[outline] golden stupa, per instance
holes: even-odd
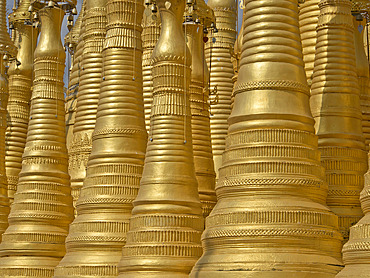
[[[353,33],[354,29],[351,14],[351,2],[347,0],[321,0],[320,5],[320,14],[317,29],[317,42],[314,69],[311,88],[311,110],[316,122],[315,127],[319,140],[319,149],[321,153],[321,163],[325,167],[326,179],[329,186],[327,204],[339,217],[339,227],[346,242],[348,238],[349,228],[362,217],[359,195],[363,187],[364,180],[363,176],[367,170],[366,155],[362,128],[358,80],[356,73],[356,65]]]
[[[9,216],[9,226],[4,233],[0,248],[0,277],[52,277],[55,267],[63,256],[65,252],[64,242],[67,235],[69,225],[73,218],[73,210],[68,171],[68,161],[65,136],[65,117],[63,87],[62,79],[64,70],[65,54],[61,41],[60,33],[62,21],[65,13],[56,3],[50,2],[47,6],[38,11],[38,16],[41,21],[41,32],[39,41],[34,54],[34,71],[33,90],[31,100],[30,118],[28,128],[27,137],[17,189]]]
[[[16,0],[12,3],[0,0],[0,235],[0,277],[9,278],[286,278],[366,278],[370,269],[369,171],[366,155],[370,138],[369,38],[370,0],[208,0],[112,0],[82,0],[79,15],[74,0]],[[9,36],[6,25],[7,7],[9,11]]]
[[[22,165],[22,157],[26,141],[29,118],[31,93],[31,89],[33,81],[33,53],[35,49],[38,35],[38,30],[32,22],[36,14],[28,11],[31,2],[28,0],[22,0],[19,6],[9,17],[9,21],[16,30],[18,46],[18,52],[16,58],[12,61],[8,70],[9,82],[9,98],[7,108],[8,113],[7,118],[6,143],[5,163],[8,186],[8,193],[9,201],[13,202],[18,182],[18,178]]]

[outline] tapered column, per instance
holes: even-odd
[[[304,65],[306,73],[307,81],[310,88],[312,81],[312,77],[314,66],[315,55],[316,39],[316,31],[320,10],[318,5],[320,0],[307,0],[299,4],[299,24],[302,46],[303,57]]]
[[[369,80],[369,63],[365,52],[363,39],[364,31],[363,33],[365,21],[357,21],[355,16],[353,17],[354,31],[354,41],[356,61],[356,67],[359,86],[360,100],[362,119],[362,128],[363,134],[365,141],[365,146],[367,151],[369,151],[370,137],[370,103]]]
[[[83,19],[84,23],[84,31],[81,35],[84,42],[83,47],[83,51],[80,63],[80,73],[75,120],[73,131],[73,137],[69,153],[69,173],[71,177],[71,186],[74,203],[74,208],[86,174],[86,169],[88,158],[91,152],[92,142],[92,135],[95,125],[100,89],[100,84],[102,80],[102,54],[103,44],[106,32],[106,0],[86,0],[86,9]]]
[[[361,205],[363,211],[365,215],[360,221],[350,228],[350,233],[348,242],[344,244],[342,252],[343,254],[343,261],[345,265],[344,269],[335,277],[338,278],[365,278],[369,276],[370,266],[370,203],[370,169],[365,175],[365,184],[364,188],[361,193],[360,197]],[[369,154],[368,157],[370,158]]]
[[[218,182],[216,186],[217,204],[206,220],[206,229],[202,236],[204,253],[193,269],[190,276],[194,278],[215,277],[245,277],[294,278],[299,277],[322,278],[334,277],[340,269],[340,259],[341,237],[337,227],[337,218],[326,206],[327,185],[324,181],[324,170],[320,163],[316,137],[314,133],[314,121],[311,115],[309,105],[309,88],[306,81],[299,33],[297,0],[251,0],[245,2],[245,10],[243,42],[239,73],[235,91],[234,107],[229,119],[229,126],[225,152]]]
[[[55,267],[63,256],[65,252],[64,242],[68,232],[68,227],[73,217],[72,199],[70,193],[68,170],[68,160],[65,139],[65,119],[63,85],[63,78],[65,55],[61,42],[60,31],[64,13],[61,9],[54,7],[48,7],[39,11],[39,16],[41,20],[41,33],[39,42],[34,54],[34,69],[35,75],[31,100],[31,110],[26,143],[18,185],[9,217],[9,226],[3,235],[3,239],[0,245],[0,277],[52,277]]]
[[[75,121],[77,104],[77,95],[78,91],[81,72],[81,62],[83,51],[84,42],[83,40],[83,36],[85,28],[82,25],[82,21],[85,10],[85,5],[87,0],[83,0],[80,12],[74,26],[68,34],[68,42],[65,37],[65,42],[68,43],[72,44],[72,48],[74,49],[72,63],[72,68],[70,74],[67,95],[65,100],[66,116],[66,139],[67,149],[71,151],[71,146],[73,138],[73,129]]]
[[[193,161],[191,123],[191,113],[189,99],[189,92],[191,56],[185,42],[184,34],[182,30],[182,22],[185,2],[181,0],[170,1],[160,0],[157,2],[161,18],[161,33],[157,44],[153,52],[153,104],[151,112],[151,126],[144,167],[138,195],[134,203],[127,240],[119,266],[120,277],[124,278],[139,277],[170,277],[183,278],[187,277],[192,267],[201,253],[200,237],[203,229],[203,219]]]
[[[152,98],[153,88],[152,61],[151,56],[160,34],[160,15],[156,12],[152,12],[153,6],[148,5],[145,9],[143,17],[143,30],[142,34],[143,52],[142,62],[143,90],[146,129],[149,133],[150,125],[150,116],[152,104],[153,96]]]
[[[326,172],[326,180],[329,186],[327,204],[339,217],[339,226],[345,242],[348,238],[349,228],[361,218],[362,214],[359,199],[359,194],[363,187],[363,176],[367,169],[366,156],[362,129],[358,81],[356,73],[355,53],[353,39],[353,26],[351,12],[351,2],[346,0],[321,0],[320,5],[320,14],[317,31],[317,42],[315,64],[311,89],[311,110],[316,122],[315,127],[319,140],[319,149],[321,153],[321,160]]]
[[[36,47],[37,39],[37,29],[31,25],[25,24],[25,21],[30,21],[33,13],[27,12],[31,1],[23,0],[15,12],[10,15],[9,19],[16,30],[17,35],[21,37],[15,41],[18,43],[18,53],[16,59],[12,61],[8,71],[9,79],[9,99],[7,107],[8,114],[7,118],[6,141],[5,163],[8,186],[8,194],[9,200],[12,204],[18,183],[18,177],[22,167],[22,157],[26,141],[29,118],[32,80],[33,76],[33,53]]]
[[[137,194],[144,163],[147,135],[145,127],[142,88],[142,69],[141,22],[143,11],[142,0],[107,0],[107,36],[104,44],[103,57],[103,70],[104,74],[102,82],[95,129],[93,134],[92,151],[88,161],[87,172],[77,205],[77,217],[71,225],[69,234],[66,241],[67,253],[56,269],[54,278],[76,277],[81,278],[101,277],[110,278],[118,276],[118,265],[126,239],[132,207],[132,203]]]
[[[231,112],[231,97],[233,89],[233,66],[231,60],[231,50],[234,46],[237,34],[236,31],[236,25],[237,5],[235,0],[210,0],[206,3],[213,9],[215,15],[218,32],[208,34],[210,38],[205,48],[205,55],[210,72],[210,91],[216,91],[217,95],[216,101],[211,102],[210,109],[211,113],[210,120],[212,147],[216,175],[218,176],[218,170],[221,165],[222,159],[222,154],[225,148],[225,141],[228,125],[227,120]]]
[[[214,189],[215,185],[215,175],[212,152],[210,133],[210,129],[209,106],[208,102],[209,94],[209,72],[204,57],[203,25],[192,22],[188,22],[183,26],[187,37],[187,42],[192,58],[192,68],[190,86],[190,100],[193,149],[195,172],[198,184],[199,197],[202,204],[203,216],[208,216],[216,202],[216,197]]]
[[[238,74],[240,67],[240,62],[242,47],[244,27],[244,26],[243,24],[240,30],[236,41],[235,42],[233,50],[233,54],[231,58],[231,60],[233,64],[233,68],[234,74],[232,79],[233,83],[233,90],[231,100],[231,110],[232,108],[233,110],[235,94],[234,96],[235,91],[235,87],[238,76]],[[243,20],[244,18],[244,12],[243,14]]]
[[[7,183],[5,165],[5,137],[6,123],[8,96],[8,81],[5,67],[8,62],[10,56],[14,57],[17,52],[16,48],[10,38],[9,34],[7,33],[6,20],[6,0],[0,0],[0,236],[6,229],[8,224],[7,217],[9,213],[9,202],[7,194]]]

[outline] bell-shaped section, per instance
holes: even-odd
[[[254,0],[245,2],[244,32],[239,74],[235,90],[235,103],[230,117],[226,147],[216,189],[218,202],[206,220],[206,228],[202,236],[204,252],[189,276],[193,278],[216,277],[299,277],[322,278],[334,277],[340,269],[340,259],[341,237],[337,225],[337,217],[326,207],[327,186],[324,180],[324,169],[320,164],[317,138],[314,133],[314,121],[311,115],[309,105],[309,90],[304,69],[299,30],[297,1],[291,0]]]

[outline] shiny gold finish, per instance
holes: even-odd
[[[369,217],[370,207],[369,199],[370,201],[370,169],[365,175],[365,185],[360,195],[361,206],[363,211],[365,215],[359,222],[350,228],[350,233],[348,242],[344,244],[342,252],[343,254],[343,261],[345,265],[344,269],[335,277],[338,278],[366,278],[369,276],[370,266],[369,262],[370,250],[370,222]],[[370,160],[370,153],[369,155],[368,154]]]
[[[320,12],[319,5],[318,5],[320,0],[305,0],[304,3],[299,4],[299,25],[302,45],[303,59],[304,62],[308,85],[311,86],[312,81],[312,77],[314,66],[315,55],[316,39],[316,29]]]
[[[144,117],[142,89],[142,71],[141,22],[143,11],[142,0],[107,0],[107,36],[104,44],[103,55],[103,70],[104,74],[102,82],[95,129],[93,134],[92,151],[88,161],[87,174],[76,205],[77,217],[71,225],[69,234],[66,241],[67,253],[56,269],[54,278],[76,277],[80,278],[101,277],[117,277],[118,273],[117,265],[122,253],[122,248],[125,243],[132,207],[132,203],[137,194],[144,163],[144,159],[147,140]]]
[[[152,6],[149,5],[145,7],[143,18],[142,45],[143,44],[142,68],[143,86],[144,107],[145,111],[145,119],[146,129],[149,133],[150,125],[150,116],[152,104],[153,80],[151,59],[152,53],[157,42],[160,34],[160,18],[159,14],[151,12]]]
[[[183,278],[187,277],[192,267],[202,252],[200,238],[203,227],[202,211],[198,193],[193,161],[191,123],[191,112],[189,100],[190,67],[192,59],[185,42],[184,34],[182,30],[182,21],[185,5],[184,0],[158,0],[157,2],[162,21],[161,32],[158,42],[153,52],[153,105],[151,111],[151,124],[143,174],[138,195],[134,203],[127,240],[119,266],[120,278],[145,277],[170,277]]]
[[[16,41],[19,49],[15,60],[12,61],[8,71],[9,79],[9,99],[7,107],[8,114],[7,118],[5,163],[8,186],[8,195],[10,203],[12,204],[18,183],[18,177],[22,167],[22,156],[26,142],[27,130],[29,119],[31,91],[33,74],[33,53],[36,47],[37,37],[37,29],[30,24],[33,14],[27,11],[30,5],[30,0],[22,0],[17,10],[10,15],[9,22],[15,26],[16,34],[20,37]]]
[[[9,210],[9,202],[7,194],[7,183],[5,165],[5,139],[6,123],[8,96],[8,82],[7,78],[5,65],[8,63],[8,59],[3,59],[10,56],[16,56],[17,51],[7,31],[6,22],[6,0],[0,0],[0,238],[1,240],[1,235],[5,230],[8,224],[7,217]]]
[[[347,0],[321,0],[320,5],[320,14],[317,31],[317,42],[315,64],[311,89],[311,110],[316,122],[315,127],[319,140],[319,149],[321,153],[321,161],[326,170],[326,180],[329,186],[327,204],[339,217],[339,226],[345,242],[348,238],[349,228],[362,217],[359,199],[359,194],[363,187],[363,176],[367,169],[366,153],[363,140],[358,82],[356,71],[352,16],[351,15],[351,2]]]
[[[70,193],[67,152],[65,142],[65,122],[63,84],[63,78],[65,55],[61,42],[60,29],[64,13],[61,9],[48,7],[38,12],[41,20],[41,33],[39,42],[34,54],[34,71],[35,75],[31,100],[30,122],[28,127],[27,140],[22,162],[22,169],[19,176],[19,181],[9,217],[9,226],[3,235],[3,239],[0,245],[0,277],[52,277],[54,268],[65,253],[64,241],[68,233],[68,227],[73,217],[72,199]]]
[[[232,78],[234,74],[230,51],[234,46],[236,38],[236,24],[237,6],[235,0],[210,0],[206,3],[213,9],[215,15],[218,32],[208,34],[209,40],[206,45],[205,50],[205,55],[207,64],[210,68],[210,91],[217,91],[217,101],[211,102],[211,116],[210,120],[212,147],[216,175],[218,176],[218,170],[221,165],[222,159],[222,154],[225,148],[225,141],[228,125],[227,120],[231,112],[231,98],[233,87],[233,83]],[[212,41],[214,36],[215,42]]]
[[[83,181],[86,175],[86,170],[88,158],[91,152],[92,142],[92,134],[95,126],[97,109],[100,90],[100,84],[102,80],[102,51],[106,30],[106,0],[86,0],[86,10],[83,18],[84,30],[82,34],[83,46],[83,51],[80,63],[80,73],[75,120],[73,131],[73,137],[69,153],[69,173],[71,177],[71,181],[72,195],[75,207]]]
[[[194,278],[215,277],[297,277],[326,278],[333,277],[340,269],[340,251],[342,239],[337,226],[337,217],[325,206],[327,186],[324,180],[324,170],[319,161],[319,152],[317,148],[317,138],[314,133],[314,121],[311,116],[309,104],[309,89],[307,85],[302,56],[299,30],[297,0],[264,1],[245,1],[245,11],[243,42],[239,73],[235,91],[234,107],[229,119],[229,128],[223,160],[216,189],[218,202],[206,220],[206,229],[202,236],[204,251],[203,255],[192,270],[190,277]]]
[[[356,67],[358,79],[360,96],[360,100],[362,119],[362,128],[363,134],[365,141],[365,146],[367,151],[369,151],[370,137],[370,103],[369,80],[369,63],[366,56],[363,39],[364,21],[357,21],[355,16],[353,17],[354,31],[354,41],[356,60]]]
[[[82,26],[82,20],[85,8],[86,0],[83,0],[80,12],[74,26],[65,38],[65,44],[68,44],[72,49],[72,68],[70,72],[70,76],[69,81],[67,95],[65,100],[66,104],[66,139],[67,149],[70,150],[73,137],[73,129],[75,121],[77,100],[77,94],[78,90],[81,71],[81,61],[83,50],[83,32],[81,32]]]
[[[192,67],[190,86],[190,99],[191,121],[194,163],[196,178],[198,183],[199,197],[202,204],[203,216],[208,216],[216,203],[215,186],[215,175],[212,152],[210,133],[210,124],[208,99],[209,95],[209,72],[204,57],[203,24],[191,22],[184,23],[184,30],[187,38],[187,42],[192,58]]]

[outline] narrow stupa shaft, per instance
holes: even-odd
[[[190,97],[191,119],[192,134],[193,150],[195,173],[198,183],[199,197],[202,204],[203,216],[208,216],[216,203],[215,186],[215,175],[212,152],[210,133],[210,129],[209,106],[208,102],[209,94],[209,74],[207,66],[205,63],[204,55],[203,26],[190,21],[183,26],[187,37],[187,42],[192,58],[192,68],[190,86]]]
[[[309,105],[309,90],[304,69],[298,22],[298,9],[296,0],[247,0],[245,2],[244,32],[239,74],[236,86],[234,107],[229,119],[229,126],[225,150],[216,190],[218,202],[206,220],[206,229],[202,236],[204,252],[189,276],[193,278],[216,277],[253,277],[288,278],[299,277],[322,278],[334,277],[340,269],[340,258],[341,238],[337,225],[337,218],[326,206],[327,185],[324,181],[324,170],[320,163],[316,137],[314,133],[314,121],[311,115]]]
[[[7,193],[8,189],[6,176],[5,161],[5,137],[7,112],[8,94],[8,80],[6,72],[6,65],[10,56],[14,57],[16,55],[17,51],[7,31],[6,22],[6,0],[0,0],[0,237],[7,227],[7,217],[9,213],[9,202]]]
[[[0,277],[52,277],[55,267],[64,255],[65,251],[64,243],[68,232],[68,227],[73,217],[73,210],[68,171],[68,161],[65,138],[65,119],[63,85],[63,78],[65,54],[61,41],[60,32],[64,11],[56,7],[48,7],[38,11],[41,22],[41,35],[34,54],[34,77],[31,101],[30,119],[28,127],[27,139],[22,162],[22,169],[19,176],[18,186],[9,216],[9,226],[3,235],[3,239],[0,245]]]
[[[235,87],[238,76],[238,74],[240,67],[240,62],[243,38],[243,33],[244,31],[243,24],[241,28],[239,31],[238,36],[235,42],[234,49],[233,47],[234,52],[232,58],[231,56],[231,60],[233,64],[233,68],[234,74],[232,78],[233,84],[233,89],[231,99],[231,110],[232,108],[233,110],[235,94],[234,96],[235,91]],[[243,14],[243,19],[244,17],[244,12]]]
[[[319,149],[321,153],[321,161],[326,171],[326,180],[329,186],[327,204],[339,217],[339,226],[345,242],[348,238],[349,228],[362,217],[362,213],[359,200],[359,195],[363,187],[364,180],[363,176],[367,169],[366,153],[362,133],[362,119],[361,115],[358,82],[356,71],[351,3],[349,0],[321,0],[320,5],[320,15],[317,30],[317,43],[314,70],[311,89],[311,110],[316,122],[315,127],[319,140]]]
[[[365,21],[357,21],[355,16],[353,17],[354,29],[354,41],[356,61],[356,69],[358,80],[359,86],[360,102],[362,118],[362,129],[365,142],[365,146],[367,151],[369,151],[370,137],[370,102],[369,79],[369,62],[366,56],[363,39],[364,31],[363,33]]]
[[[143,23],[142,41],[143,45],[142,70],[143,84],[143,93],[144,103],[145,119],[146,129],[149,133],[150,125],[150,116],[152,104],[153,83],[152,66],[152,61],[151,56],[160,34],[160,17],[158,13],[153,13],[151,10],[152,6],[147,5],[144,12]]]
[[[225,141],[228,125],[227,120],[231,112],[231,97],[233,89],[233,66],[231,60],[231,50],[234,46],[237,34],[236,29],[237,5],[235,0],[210,0],[206,3],[213,9],[216,20],[216,24],[218,31],[217,33],[210,32],[208,35],[209,39],[205,48],[205,56],[210,72],[210,90],[218,95],[213,102],[212,100],[210,107],[210,120],[212,147],[216,175],[218,175],[222,160],[222,154],[225,149]]]
[[[118,276],[118,265],[126,239],[132,207],[132,203],[138,192],[141,175],[143,168],[147,137],[145,126],[142,90],[142,69],[141,22],[143,10],[142,0],[108,0],[106,5],[107,11],[107,36],[104,44],[103,55],[103,78],[97,112],[96,124],[92,139],[92,151],[88,161],[87,172],[76,207],[77,216],[70,226],[70,232],[66,241],[67,253],[56,269],[54,278],[65,278],[70,277],[83,278],[98,277],[113,278]]]
[[[83,18],[84,32],[81,33],[83,42],[83,53],[79,64],[80,70],[79,84],[77,98],[77,105],[73,130],[73,137],[69,151],[69,173],[71,177],[71,183],[72,195],[75,205],[86,174],[86,169],[88,158],[91,152],[92,142],[92,134],[94,130],[96,119],[97,109],[100,91],[100,86],[102,79],[102,55],[103,45],[106,33],[106,0],[86,0],[86,9]]]
[[[85,4],[87,0],[83,0],[80,12],[74,26],[68,34],[68,42],[65,40],[66,43],[72,44],[72,48],[74,49],[72,60],[72,68],[70,72],[70,76],[69,81],[67,95],[65,100],[66,114],[66,139],[67,149],[70,150],[73,138],[73,129],[75,121],[76,114],[77,100],[77,95],[78,91],[81,72],[81,61],[83,52],[83,48],[84,44],[83,39],[84,29],[82,25],[82,21],[85,9]]]
[[[319,6],[318,5],[320,0],[307,0],[299,4],[299,26],[301,38],[304,65],[306,73],[307,81],[310,88],[312,81],[312,77],[314,66],[315,55],[316,39],[316,29],[320,12]]]
[[[13,60],[8,70],[9,80],[9,98],[7,108],[8,115],[7,118],[6,141],[5,163],[8,186],[8,194],[9,200],[12,204],[18,183],[18,177],[22,167],[22,157],[26,141],[29,118],[31,93],[33,73],[33,53],[36,47],[37,37],[37,29],[30,25],[24,23],[30,20],[32,15],[28,10],[31,1],[23,0],[17,10],[11,14],[9,20],[13,24],[17,34],[20,38],[15,41],[18,43],[18,52],[15,60]]]
[[[200,236],[203,229],[203,220],[193,162],[191,120],[191,113],[189,99],[189,92],[191,56],[185,42],[182,24],[185,2],[181,0],[170,1],[160,0],[157,2],[161,18],[161,33],[157,44],[153,52],[153,103],[151,111],[151,123],[143,173],[138,195],[134,202],[127,240],[119,266],[120,277],[124,278],[141,277],[170,277],[183,278],[187,277],[192,267],[201,254]]]

